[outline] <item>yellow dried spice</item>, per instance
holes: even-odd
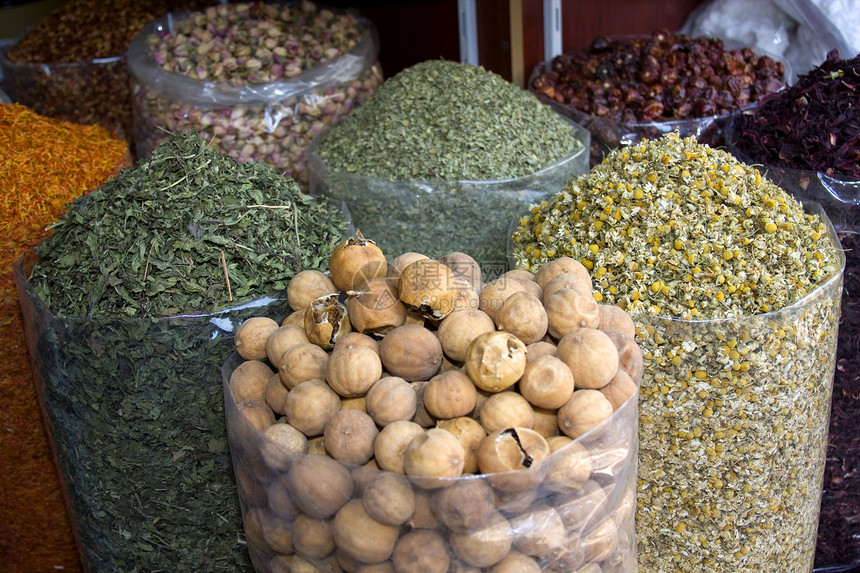
[[[588,173],[571,181],[563,191],[530,209],[512,235],[515,265],[533,271],[558,256],[569,256],[580,260],[595,276],[595,289],[605,301],[630,311],[688,319],[747,316],[777,310],[805,295],[837,271],[837,255],[820,216],[805,212],[801,204],[788,193],[728,153],[670,133],[656,140],[646,140],[634,146],[616,149]]]

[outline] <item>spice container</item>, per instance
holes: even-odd
[[[82,124],[98,124],[112,132],[118,133],[131,143],[133,131],[128,69],[125,55],[130,41],[146,24],[167,10],[168,4],[177,10],[177,3],[159,0],[150,2],[130,3],[123,0],[69,0],[42,18],[17,41],[0,49],[0,65],[5,90],[14,102],[29,107],[41,115]],[[178,5],[189,8],[210,4],[205,1],[185,0]]]
[[[219,385],[208,384],[232,351],[236,324],[252,315],[285,313],[282,292],[297,266],[314,268],[346,233],[346,222],[334,209],[299,192],[297,185],[264,164],[238,164],[191,132],[179,132],[157,149],[150,161],[123,172],[70,207],[36,255],[16,266],[16,279],[39,398],[55,448],[85,566],[91,571],[172,570],[240,571],[252,569],[243,539],[236,488],[231,469]]]
[[[236,333],[236,353],[221,368],[229,438],[250,552],[257,572],[297,570],[302,566],[334,571],[372,569],[445,573],[450,570],[579,571],[635,571],[636,414],[641,361],[630,318],[617,308],[602,307],[594,300],[584,267],[570,259],[539,276],[523,272],[494,279],[481,288],[481,270],[472,256],[456,251],[434,260],[418,252],[403,253],[387,265],[384,252],[371,240],[358,235],[335,248],[327,275],[316,271],[294,277],[288,289],[288,302],[295,312],[282,322],[261,318],[245,321]]]
[[[96,125],[84,126],[44,117],[21,105],[0,105],[0,223],[0,333],[0,344],[5,350],[0,361],[0,408],[5,412],[4,431],[0,440],[0,488],[8,502],[0,506],[0,521],[3,525],[4,538],[17,540],[15,546],[8,544],[0,548],[0,561],[10,568],[25,562],[36,570],[48,570],[60,564],[66,571],[80,571],[77,545],[68,514],[49,441],[43,430],[44,424],[34,385],[13,273],[15,262],[32,246],[44,240],[50,233],[49,228],[65,211],[67,203],[97,187],[131,162],[127,145]],[[26,557],[21,555],[20,547],[27,547]],[[44,163],[51,163],[51,169],[44,169]]]
[[[505,269],[505,234],[508,218],[531,202],[560,188],[570,177],[587,171],[588,131],[552,112],[525,90],[478,66],[432,60],[415,65],[386,81],[382,88],[346,121],[321,135],[312,145],[309,162],[310,192],[346,201],[356,227],[375,239],[386,252],[419,251],[435,257],[454,250],[468,252],[484,265]]]
[[[304,187],[307,183],[306,152],[309,143],[325,126],[334,125],[368,98],[382,82],[382,71],[378,61],[379,43],[374,24],[350,11],[334,11],[307,1],[298,3],[254,3],[224,4],[193,13],[170,14],[151,23],[130,45],[128,54],[135,125],[135,141],[141,156],[147,157],[166,137],[166,131],[194,130],[238,160],[265,162],[283,171]]]
[[[819,202],[828,214],[838,232],[846,234],[840,239],[847,259],[837,357],[842,365],[837,369],[831,417],[830,436],[816,552],[816,569],[860,564],[860,529],[854,522],[860,510],[860,457],[851,442],[857,432],[852,431],[852,415],[860,406],[860,390],[852,389],[852,369],[848,364],[854,355],[852,331],[857,327],[853,311],[857,291],[850,286],[853,281],[855,233],[860,232],[860,170],[857,159],[860,154],[856,139],[856,128],[860,115],[856,109],[857,93],[855,84],[843,78],[860,75],[860,56],[844,61],[835,50],[829,53],[825,61],[799,77],[797,82],[784,91],[764,99],[753,112],[736,117],[727,130],[727,149],[743,162],[753,165],[796,197]]]
[[[602,300],[625,308],[635,320],[645,368],[640,397],[640,446],[637,527],[640,571],[664,571],[668,563],[678,571],[810,571],[813,565],[832,388],[844,261],[833,227],[819,206],[810,205],[808,213],[793,197],[727,153],[672,134],[611,152],[605,161],[550,200],[533,207],[511,236],[516,264],[536,269],[558,255],[572,256],[590,268]]]
[[[649,36],[597,37],[587,50],[562,54],[537,66],[529,78],[528,89],[559,112],[588,128],[592,135],[591,165],[597,164],[610,149],[644,138],[655,138],[674,130],[684,137],[694,136],[701,142],[715,146],[721,142],[721,130],[732,114],[753,104],[766,94],[782,89],[789,74],[783,64],[766,55],[758,55],[748,48],[729,50],[720,39],[672,34],[664,30],[658,30]]]

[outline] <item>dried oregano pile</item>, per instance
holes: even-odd
[[[776,310],[803,296],[836,271],[836,251],[819,216],[806,213],[796,199],[727,153],[669,133],[665,137],[618,150],[552,198],[532,207],[513,234],[514,257],[518,266],[535,270],[558,255],[578,258],[592,270],[596,288],[606,302],[654,315],[701,319],[747,316]]]
[[[635,320],[644,362],[639,409],[639,481],[636,522],[639,568],[643,573],[737,571],[772,573],[804,573],[812,570],[827,436],[844,261],[819,216],[804,214],[797,201],[724,152],[672,135],[613,151],[606,160],[551,199],[532,208],[512,236],[517,264],[535,270],[552,258],[569,254],[590,267],[597,297],[626,308]]]
[[[370,99],[320,142],[317,152],[331,170],[365,175],[387,180],[489,180],[515,178],[534,173],[575,152],[583,144],[575,138],[572,127],[530,93],[479,66],[440,60],[429,60],[415,65],[388,79]]]

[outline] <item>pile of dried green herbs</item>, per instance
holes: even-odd
[[[834,369],[844,260],[834,234],[822,214],[807,213],[794,198],[725,152],[671,134],[611,152],[603,162],[522,218],[512,238],[517,265],[535,270],[557,256],[574,256],[590,268],[597,298],[626,308],[636,323],[645,366],[639,408],[639,479],[637,521],[639,568],[643,573],[734,571],[781,573],[811,571],[813,564]]]
[[[301,268],[326,268],[331,249],[345,236],[347,222],[325,202],[300,194],[295,183],[264,164],[242,164],[213,149],[192,132],[180,132],[158,148],[152,159],[126,171],[73,205],[38,251],[40,258],[26,281],[28,266],[19,270],[19,289],[37,381],[68,493],[86,567],[90,571],[253,571],[246,545],[225,427],[220,368],[234,350],[233,334],[242,320],[257,315],[285,317],[289,311],[284,298],[286,282]]]
[[[532,94],[479,66],[441,60],[429,60],[409,67],[390,79],[364,104],[321,140],[317,150],[329,169],[392,180],[490,180],[516,178],[534,173],[575,152],[582,144],[575,137],[571,126]]]

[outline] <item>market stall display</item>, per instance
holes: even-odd
[[[214,2],[203,0],[184,0],[178,3],[161,0],[148,2],[69,0],[43,18],[16,42],[0,53],[0,62],[5,90],[13,102],[24,105],[45,116],[86,124],[97,123],[110,131],[119,133],[131,143],[133,134],[129,79],[125,56],[130,42],[145,25],[169,9],[197,9]]]
[[[587,171],[588,132],[551,111],[528,92],[479,66],[432,59],[415,65],[388,79],[370,99],[339,125],[325,132],[312,146],[309,162],[310,193],[325,195],[347,203],[356,226],[377,241],[386,252],[419,251],[435,257],[453,250],[468,251],[483,264],[505,268],[505,233],[508,218],[531,202],[559,189],[570,177]]]
[[[36,395],[12,269],[15,262],[30,248],[43,241],[50,233],[50,227],[65,212],[67,203],[97,187],[131,162],[127,145],[99,126],[86,126],[40,116],[22,105],[0,105],[0,215],[0,329],[0,344],[5,350],[0,362],[0,408],[5,413],[0,440],[0,486],[5,498],[15,500],[15,505],[0,504],[0,561],[10,568],[28,565],[44,570],[60,565],[67,571],[78,571],[80,567],[77,547]],[[28,546],[26,557],[16,550],[22,544]]]
[[[373,23],[352,11],[336,11],[305,1],[288,3],[247,3],[223,4],[192,13],[170,13],[147,26],[130,45],[128,56],[135,123],[134,128],[135,141],[141,157],[148,157],[169,131],[194,130],[237,160],[266,162],[306,186],[306,153],[309,143],[324,127],[336,124],[361,104],[382,84],[382,71],[378,61],[379,41]]]
[[[736,117],[727,130],[727,149],[745,163],[754,166],[797,198],[818,201],[822,206],[840,234],[846,258],[850,260],[856,256],[853,251],[854,235],[860,231],[860,213],[857,206],[860,195],[860,145],[857,138],[860,115],[857,105],[857,86],[860,79],[860,56],[843,60],[837,51],[831,51],[825,61],[799,77],[795,83],[783,92],[766,97],[755,110]],[[844,366],[836,371],[836,385],[840,389],[834,392],[825,489],[822,501],[822,519],[819,527],[816,567],[860,565],[860,528],[855,522],[860,511],[860,458],[852,441],[851,419],[860,406],[860,396],[850,385],[851,369]],[[857,294],[847,286],[851,272],[846,270],[846,287],[842,297],[844,307],[836,358],[845,362],[852,354],[853,308]]]
[[[179,132],[157,149],[150,160],[125,171],[75,203],[53,227],[52,237],[16,266],[16,278],[36,384],[64,479],[85,566],[91,571],[172,570],[238,571],[250,569],[228,449],[220,384],[208,384],[232,351],[237,322],[257,314],[278,314],[288,280],[299,270],[321,266],[348,229],[345,218],[325,202],[300,193],[296,184],[265,164],[236,162],[191,132]]]
[[[717,563],[732,570],[809,571],[813,566],[836,350],[844,259],[833,227],[821,208],[808,213],[794,197],[727,153],[673,133],[610,153],[606,160],[520,220],[512,236],[512,254],[517,266],[535,271],[558,256],[572,256],[589,267],[602,300],[620,306],[633,316],[645,360],[640,403],[640,450],[637,531],[640,572],[662,571],[667,562],[682,571],[705,571]]]
[[[636,414],[642,355],[632,333],[633,322],[620,308],[597,304],[586,268],[569,258],[538,274],[518,272],[482,284],[480,265],[468,254],[454,251],[435,260],[416,252],[401,253],[388,264],[382,250],[371,240],[358,235],[343,242],[332,254],[328,275],[315,270],[293,278],[287,296],[294,313],[282,321],[259,317],[242,322],[235,336],[237,352],[223,365],[222,376],[228,432],[251,556],[258,573],[306,570],[447,572],[451,570],[536,571],[635,571]]]
[[[610,149],[639,138],[653,138],[675,130],[683,137],[694,136],[704,143],[718,144],[721,127],[733,113],[753,104],[767,94],[782,89],[788,80],[785,65],[767,55],[748,49],[728,49],[721,39],[702,36],[694,37],[657,30],[649,36],[597,37],[587,50],[564,53],[537,66],[529,79],[528,88],[559,112],[588,128],[591,133],[591,165],[599,163]]]

